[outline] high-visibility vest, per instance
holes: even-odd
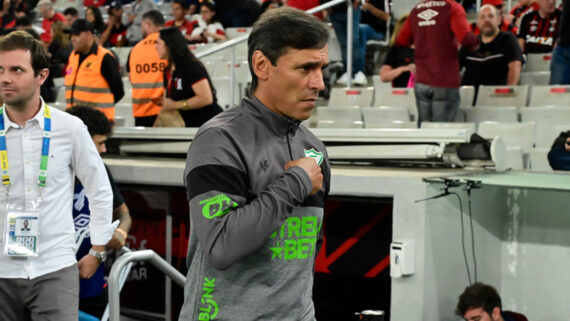
[[[133,117],[142,117],[158,115],[162,107],[152,101],[163,97],[164,90],[163,81],[163,72],[167,65],[167,60],[161,59],[160,58],[156,49],[156,42],[160,33],[154,33],[149,35],[132,48],[129,59],[129,77],[132,84]]]
[[[68,66],[66,70],[65,81],[67,109],[78,105],[96,108],[105,114],[109,120],[114,121],[115,109],[114,96],[106,80],[101,73],[101,67],[103,59],[106,54],[112,54],[110,51],[98,45],[97,54],[91,54],[83,60],[79,67],[79,56],[74,50],[69,57]]]

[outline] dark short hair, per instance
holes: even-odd
[[[0,52],[19,50],[28,50],[31,55],[31,62],[34,72],[34,76],[38,76],[40,71],[49,67],[49,56],[47,51],[43,44],[29,33],[25,31],[18,30],[10,33],[6,36],[0,37]]]
[[[79,16],[79,14],[78,10],[74,7],[67,7],[63,12],[64,17],[66,15]]]
[[[143,14],[142,19],[145,20],[147,19],[151,21],[155,26],[159,27],[164,25],[165,24],[165,20],[163,15],[160,11],[156,10],[151,10]]]
[[[189,6],[187,2],[183,0],[174,0],[172,3],[174,4],[175,3],[180,5],[184,10],[188,10],[189,8]]]
[[[468,310],[476,308],[481,308],[490,315],[492,314],[494,308],[497,307],[502,310],[502,304],[501,299],[496,289],[489,285],[484,284],[480,282],[477,282],[466,288],[464,292],[459,297],[459,301],[455,313],[462,318]]]
[[[32,24],[30,18],[26,16],[22,16],[17,18],[16,17],[15,23],[15,27],[24,27],[31,26]]]
[[[283,7],[273,10],[267,11],[263,13],[254,25],[248,40],[248,59],[252,80],[250,94],[257,88],[257,77],[253,70],[252,58],[255,51],[259,50],[267,57],[274,66],[277,64],[278,59],[290,49],[322,49],[327,43],[329,35],[326,25],[320,21],[315,17],[297,9]]]
[[[76,106],[67,110],[68,113],[81,119],[87,127],[88,131],[91,136],[98,135],[102,135],[109,136],[112,132],[112,124],[105,115],[105,114],[98,110],[90,107],[80,106]]]

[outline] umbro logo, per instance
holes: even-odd
[[[427,9],[416,15],[420,18],[424,20],[425,21],[421,21],[417,24],[420,26],[426,26],[435,25],[436,21],[432,19],[438,15],[440,14],[436,11],[431,9]]]

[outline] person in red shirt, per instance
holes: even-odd
[[[416,65],[415,94],[419,117],[418,122],[429,121],[449,122],[454,120],[460,103],[459,87],[460,81],[459,65],[457,48],[459,43],[465,47],[475,49],[479,43],[478,38],[472,33],[463,8],[460,4],[453,0],[424,0],[413,8],[397,39],[397,45],[404,46],[415,45],[415,51],[414,60]]]
[[[172,15],[174,19],[170,20],[165,23],[165,27],[171,27],[173,26],[179,29],[187,41],[191,41],[190,36],[196,24],[186,19],[186,15],[188,11],[189,7],[184,0],[176,0],[172,2]]]
[[[51,27],[52,23],[56,21],[60,21],[65,22],[65,17],[61,14],[54,11],[52,2],[49,0],[42,0],[38,2],[37,7],[39,11],[43,18],[42,25],[41,25],[44,31],[40,36],[40,39],[47,47],[51,41],[52,36],[51,35]]]
[[[520,17],[524,14],[529,11],[535,11],[539,9],[538,1],[534,0],[518,0],[518,4],[514,6],[511,10],[509,14],[506,18],[511,20],[511,23],[515,24],[518,27],[520,27]]]
[[[498,11],[500,15],[501,20],[499,26],[499,30],[503,31],[510,32],[516,36],[518,32],[518,27],[514,23],[510,22],[513,19],[507,19],[503,14],[503,9],[504,5],[503,0],[482,0],[482,6],[487,5],[491,5],[495,7]],[[476,35],[482,34],[478,26],[476,22],[471,24],[472,31]]]

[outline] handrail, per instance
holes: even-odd
[[[179,285],[183,287],[186,279],[181,273],[169,264],[156,253],[151,250],[143,250],[134,252],[126,253],[118,258],[114,263],[110,271],[108,283],[110,315],[110,321],[120,321],[120,280],[121,272],[128,263],[135,261],[148,261]]]

